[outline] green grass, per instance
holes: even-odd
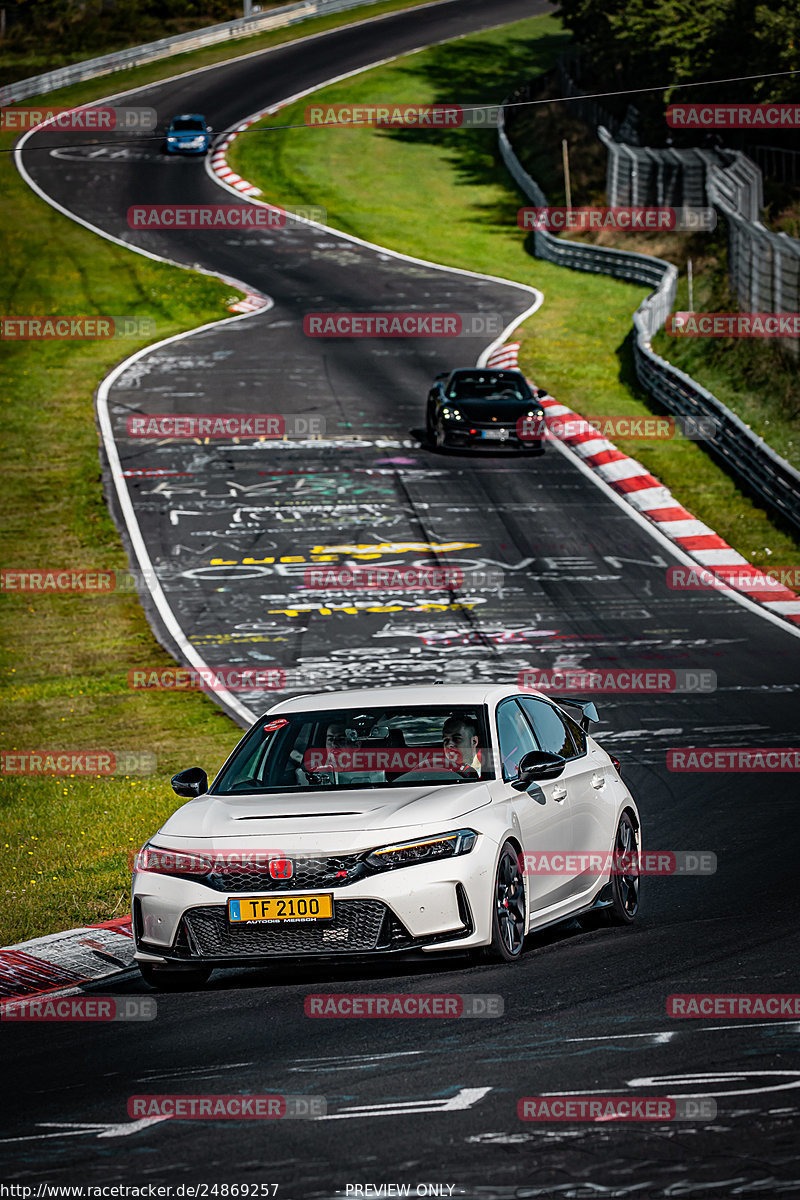
[[[523,201],[499,159],[494,132],[471,129],[428,131],[325,127],[269,131],[270,125],[302,124],[307,99],[289,107],[236,140],[229,153],[230,166],[263,189],[266,198],[279,204],[318,204],[327,208],[329,225],[397,250],[449,265],[474,269],[535,285],[545,293],[544,306],[513,336],[522,342],[521,365],[539,383],[576,411],[590,415],[643,415],[662,411],[638,386],[634,376],[630,332],[632,314],[646,293],[644,288],[557,267],[533,258],[529,241],[516,225],[516,211]],[[551,67],[567,41],[556,19],[539,16],[490,33],[422,51],[317,92],[313,103],[426,102],[453,100],[490,103],[500,100],[519,82]],[[617,439],[621,449],[635,457],[673,491],[678,499],[748,558],[760,564],[797,562],[800,555],[798,539],[746,496],[698,444],[676,440],[653,441]]]
[[[191,764],[217,769],[241,734],[237,726],[204,694],[129,691],[126,680],[128,669],[171,666],[174,661],[156,644],[136,595],[0,595],[4,638],[0,654],[0,692],[4,714],[0,734],[0,750],[145,750],[157,755],[157,774],[146,777],[0,777],[0,945],[129,912],[129,856],[180,803],[168,785],[172,773]],[[2,567],[10,568],[70,567],[125,570],[128,564],[103,499],[92,394],[103,375],[145,341],[81,343],[4,342],[0,376],[3,470],[0,480],[0,504],[4,513]],[[5,315],[54,314],[138,315],[156,318],[158,339],[225,316],[231,287],[215,279],[154,262],[101,239],[50,208],[25,186],[8,153],[0,155],[0,256],[0,312]],[[384,4],[124,73],[49,95],[48,103],[75,103],[260,47],[406,5]],[[0,150],[13,145],[13,134],[0,135]]]
[[[64,7],[59,14],[57,5],[41,6],[38,12],[30,7],[17,14],[22,20],[11,19],[5,39],[0,44],[0,85],[83,60],[163,38],[197,31],[207,26],[242,18],[242,4],[237,0],[211,0],[203,12],[198,4],[174,6],[167,16],[156,2],[141,0],[135,4],[109,5],[86,4]],[[284,0],[261,0],[264,12],[282,4]]]
[[[0,783],[0,944],[128,911],[126,853],[161,823],[177,803],[166,783],[171,772],[196,762],[213,768],[237,739],[237,727],[205,696],[130,692],[124,675],[130,667],[172,662],[154,641],[136,596],[4,595],[0,596],[4,641],[0,657],[3,716],[1,750],[103,748],[154,751],[159,773],[149,778],[3,778]],[[113,365],[145,342],[5,343],[0,378],[3,432],[0,498],[4,515],[2,566],[23,568],[52,567],[123,569],[128,565],[103,499],[93,403],[94,387]],[[4,269],[0,290],[1,313],[20,315],[41,313],[143,315],[155,318],[159,338],[225,316],[230,285],[132,254],[93,235],[36,199],[5,156],[0,165],[4,185],[0,208]]]
[[[46,95],[49,103],[82,103],[109,94],[168,78],[186,71],[220,62],[363,20],[430,2],[430,0],[381,0],[358,9],[324,15],[287,27],[177,55],[149,64],[106,75],[99,80],[86,81]],[[27,60],[25,75],[36,75],[62,65],[57,55],[53,61],[38,53]],[[5,65],[6,73],[0,83],[21,77],[11,58],[5,60],[0,54],[0,72]],[[20,103],[31,105],[46,98],[38,97]],[[94,51],[92,57],[98,57],[103,51]],[[138,44],[140,37],[130,43]]]

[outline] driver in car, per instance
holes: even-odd
[[[456,716],[450,716],[445,721],[442,730],[442,742],[446,757],[453,762],[455,769],[461,771],[471,768],[480,776],[481,770],[481,758],[477,728],[470,720]]]
[[[353,751],[362,748],[362,738],[350,739],[347,735],[345,722],[333,722],[327,725],[326,736],[326,749],[331,750]],[[326,774],[331,775],[335,784],[342,785],[365,783],[386,783],[385,772],[381,770],[377,771],[360,770],[342,771],[335,769],[326,769]]]

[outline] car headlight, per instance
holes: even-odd
[[[213,864],[210,858],[190,852],[161,848],[148,843],[137,854],[134,865],[134,873],[143,872],[174,876],[206,876],[213,870]]]
[[[446,407],[442,409],[442,415],[443,419],[448,420],[460,421],[463,420],[462,416],[459,410],[454,408]]]
[[[477,838],[477,833],[469,828],[413,841],[390,845],[372,851],[365,860],[373,868],[390,869],[457,856],[471,851]]]
[[[536,410],[530,410],[526,413],[526,417],[530,418],[543,419],[544,417],[544,409],[538,409]]]
[[[173,143],[178,141],[178,140],[177,136],[173,135],[168,135],[167,137],[167,141]]]

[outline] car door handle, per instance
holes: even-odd
[[[593,788],[598,789],[602,788],[605,784],[605,775],[596,772],[592,777],[591,784]]]
[[[555,786],[551,794],[551,797],[554,801],[559,802],[563,801],[567,795],[567,790],[557,785]]]

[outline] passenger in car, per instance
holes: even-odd
[[[443,747],[448,758],[452,758],[457,767],[470,767],[481,774],[481,757],[477,727],[467,719],[455,716],[446,718],[442,730],[442,737]]]

